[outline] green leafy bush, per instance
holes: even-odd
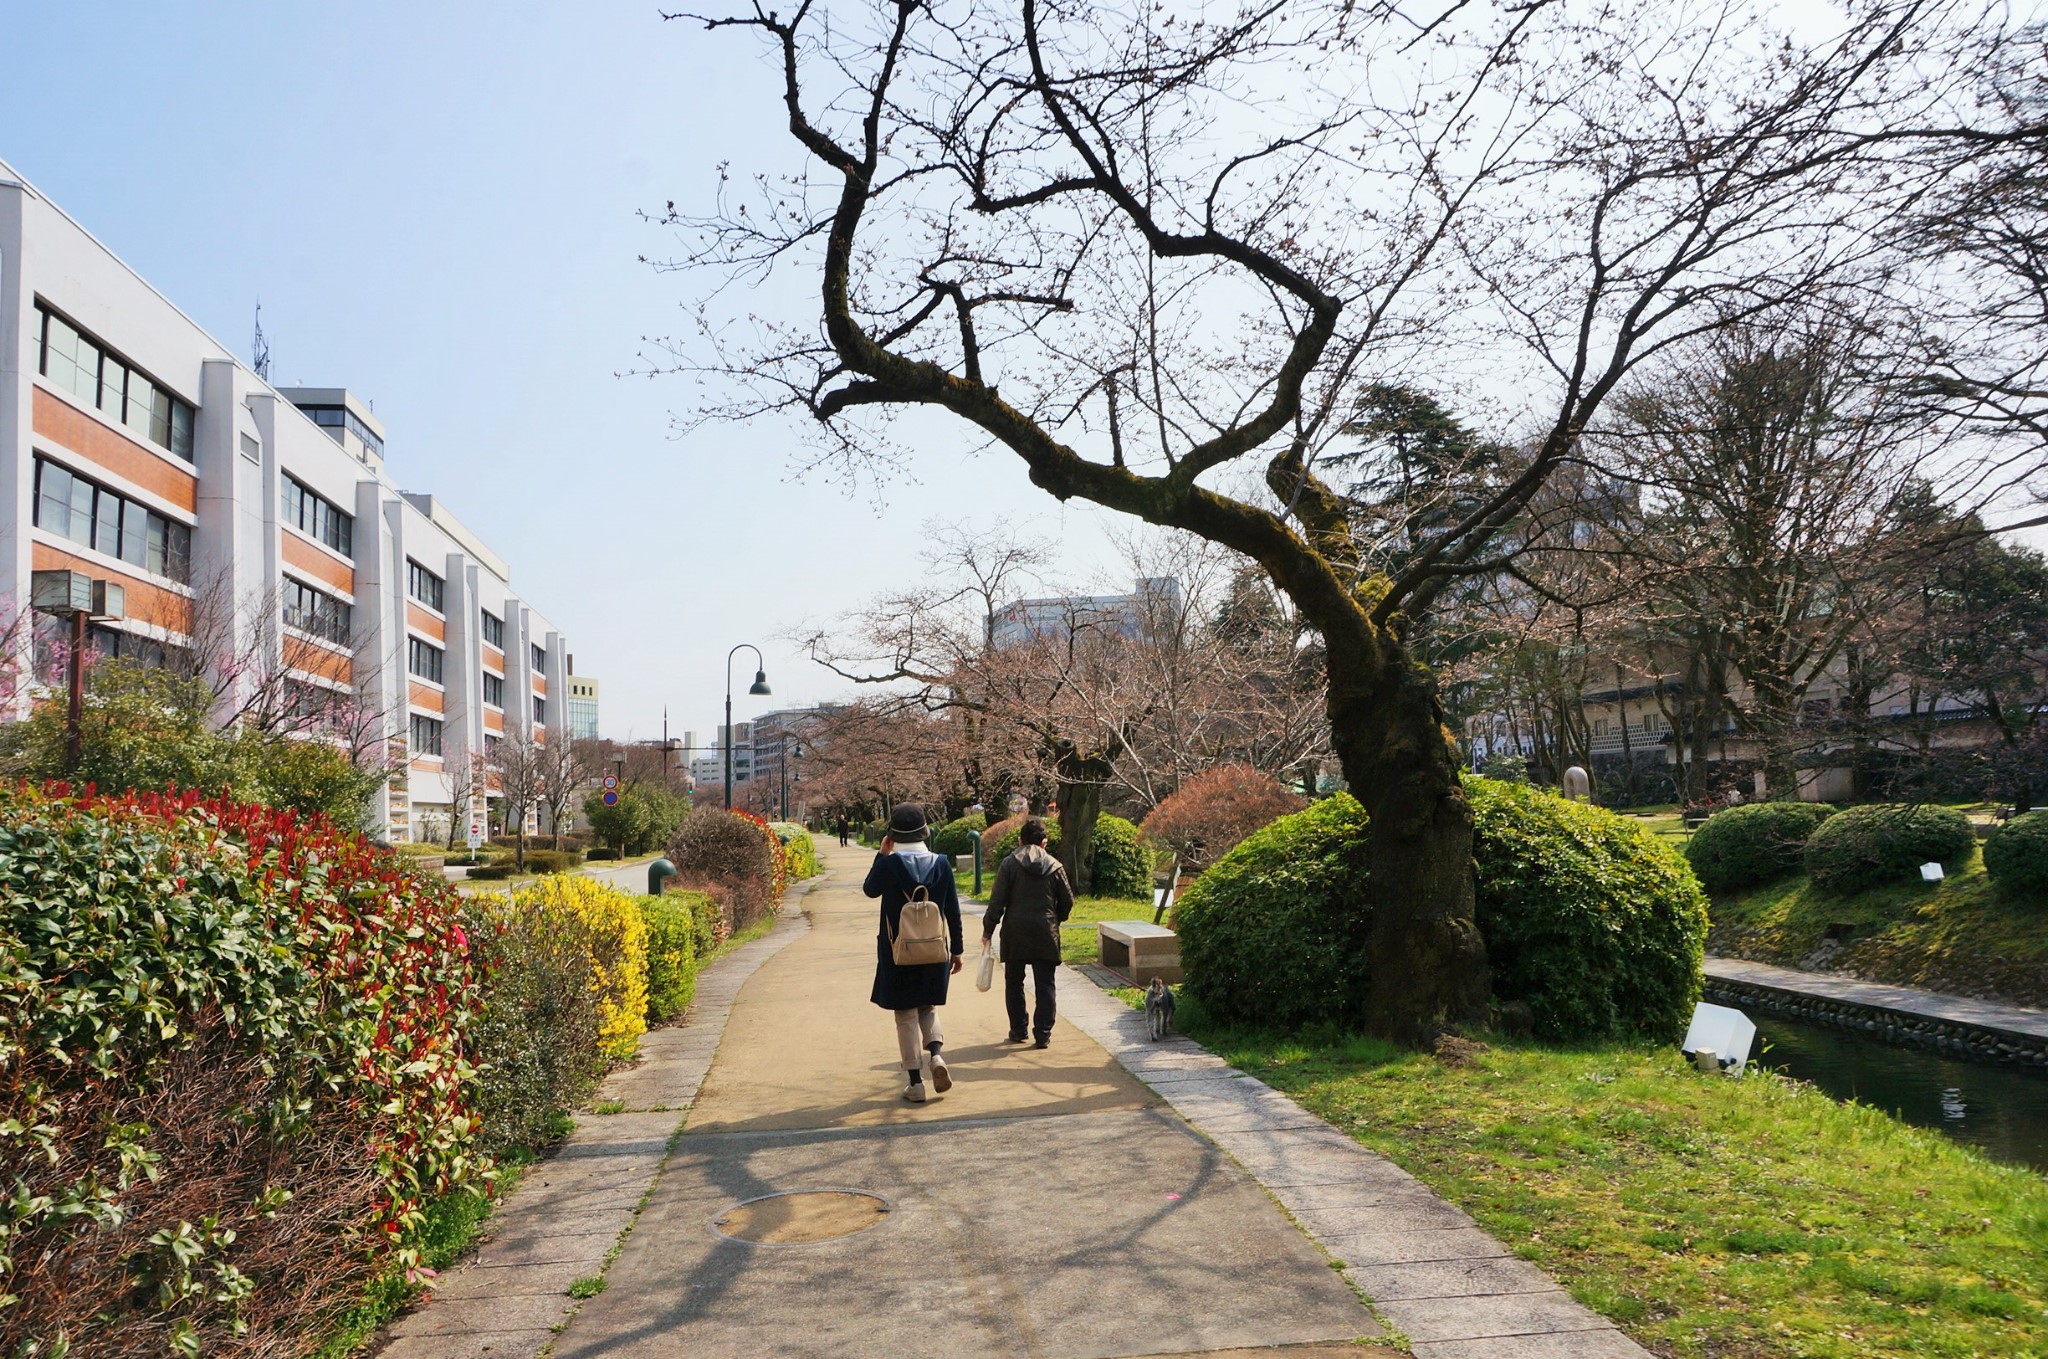
[[[583,809],[596,841],[616,849],[622,844],[628,856],[649,853],[664,845],[674,833],[688,811],[686,803],[658,786],[631,782],[621,790],[614,806],[605,807],[602,792],[592,792],[584,798]]]
[[[1313,1020],[1354,1018],[1362,1012],[1367,993],[1364,957],[1370,923],[1365,813],[1350,796],[1338,794],[1250,834],[1194,881],[1175,903],[1173,915],[1189,992],[1219,1021],[1295,1027]]]
[[[2030,893],[2048,893],[2048,809],[2040,809],[2014,817],[1994,830],[1984,844],[1983,855],[1986,871],[2002,887]]]
[[[693,894],[678,893],[639,898],[647,929],[647,1020],[650,1025],[666,1021],[684,1013],[693,997],[699,957],[698,950],[699,924]]]
[[[509,862],[480,864],[469,867],[466,878],[475,881],[491,881],[506,880],[513,876],[514,870]]]
[[[972,855],[974,848],[972,833],[985,831],[989,825],[983,812],[972,812],[946,823],[931,835],[929,843],[934,852],[956,858],[965,855]]]
[[[1091,888],[1094,894],[1107,897],[1149,900],[1152,889],[1152,855],[1141,839],[1139,828],[1127,819],[1103,813],[1097,817],[1093,834],[1094,864]]]
[[[1920,864],[1937,861],[1951,868],[1966,860],[1976,841],[1968,819],[1953,809],[1924,805],[1877,805],[1850,808],[1825,821],[1807,840],[1804,863],[1816,885],[1832,892],[1848,893],[1913,879]]]
[[[484,993],[471,1043],[478,1074],[475,1102],[484,1143],[494,1154],[537,1150],[559,1136],[562,1117],[589,1099],[605,1072],[599,991],[594,974],[596,937],[575,918],[550,920],[493,892],[466,897],[465,909],[472,949],[491,980]]]
[[[1684,854],[1696,875],[1709,892],[1731,892],[1759,886],[1800,871],[1807,839],[1820,824],[1835,814],[1828,804],[1797,802],[1765,802],[1727,808],[1710,816],[1685,845]]]
[[[529,849],[525,856],[526,871],[538,874],[550,874],[566,872],[580,864],[582,856],[577,850],[566,850]]]
[[[1646,1038],[1675,1043],[1681,1039],[1701,989],[1700,967],[1708,924],[1706,899],[1684,859],[1635,820],[1530,787],[1474,778],[1465,781],[1475,818],[1475,856],[1478,866],[1478,923],[1486,942],[1496,997],[1530,1005],[1538,1035],[1554,1039]]]
[[[1631,820],[1523,786],[1468,778],[1475,819],[1479,925],[1489,944],[1496,999],[1528,1003],[1540,1034],[1554,1038],[1632,1036],[1677,1039],[1697,997],[1706,919],[1704,896],[1681,858]],[[1371,926],[1370,854],[1365,813],[1349,795],[1338,794],[1255,832],[1204,872],[1177,902],[1174,916],[1191,993],[1223,1021],[1297,1026],[1311,1020],[1352,1020],[1362,1011],[1370,987],[1364,957]]]

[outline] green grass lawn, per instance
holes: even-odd
[[[1795,967],[1824,942],[1831,928],[1846,940],[1829,965],[1878,981],[2006,998],[2024,1004],[2048,1003],[2048,902],[2003,891],[1983,872],[1980,852],[1974,850],[1968,863],[1938,885],[1910,881],[1845,896],[1824,892],[1802,874],[1759,889],[1714,900],[1709,951]]]
[[[1292,1037],[1215,1030],[1185,1001],[1184,1029],[1423,1180],[1647,1346],[1666,1356],[1760,1359],[1764,1356],[2048,1356],[2048,1181],[1872,1111],[1761,1072],[1739,1079],[1695,1075],[1668,1049],[1622,1046],[1566,1051],[1529,1046],[1492,1047],[1461,1068],[1359,1037]]]

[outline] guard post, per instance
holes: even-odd
[[[979,897],[982,891],[982,832],[970,830],[968,834],[973,844],[974,872],[972,895]]]

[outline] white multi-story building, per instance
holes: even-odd
[[[348,714],[346,740],[396,771],[372,821],[390,839],[409,839],[426,817],[479,817],[493,790],[484,766],[492,743],[508,738],[543,741],[564,722],[568,656],[562,633],[509,585],[510,567],[433,496],[402,491],[385,469],[385,430],[368,403],[344,388],[273,388],[9,167],[0,161],[0,604],[11,624],[30,619],[34,573],[67,570],[123,587],[124,616],[95,624],[96,650],[148,661],[182,657],[215,679],[225,716],[248,709],[267,685],[292,701]],[[37,626],[8,629],[7,661],[17,675],[34,667]],[[14,688],[17,716],[34,686]]]
[[[1176,577],[1139,578],[1132,593],[1123,595],[1074,595],[1016,600],[1000,608],[992,618],[990,644],[1000,647],[1044,639],[1059,639],[1088,629],[1130,639],[1174,617],[1180,607],[1181,587]]]

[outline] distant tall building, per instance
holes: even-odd
[[[1072,595],[1018,600],[999,609],[994,617],[990,644],[1000,647],[1043,638],[1058,638],[1083,629],[1106,629],[1118,636],[1135,637],[1143,632],[1149,618],[1170,616],[1180,608],[1181,584],[1175,577],[1139,578],[1132,593],[1119,595]]]
[[[574,675],[572,658],[572,668],[567,681],[566,718],[569,734],[574,739],[597,739],[599,734],[599,682],[593,678]]]

